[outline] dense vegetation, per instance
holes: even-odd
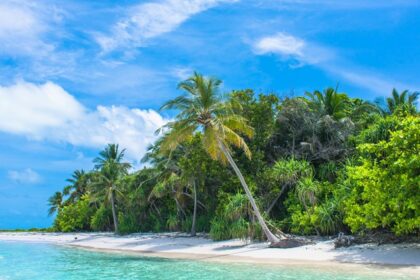
[[[273,242],[284,232],[305,235],[331,235],[340,232],[366,233],[374,231],[389,231],[397,235],[420,234],[420,117],[415,104],[418,94],[405,91],[399,94],[395,89],[386,101],[373,103],[351,97],[332,88],[305,94],[305,96],[280,98],[274,94],[256,94],[251,90],[238,90],[224,96],[218,91],[221,81],[196,74],[178,86],[185,94],[165,104],[162,109],[177,110],[175,120],[159,130],[160,136],[143,158],[145,168],[130,173],[130,164],[124,160],[124,150],[116,144],[109,144],[94,161],[94,169],[87,172],[77,169],[62,192],[56,192],[49,200],[51,215],[56,213],[53,229],[59,231],[115,231],[121,234],[142,231],[162,231],[209,232],[214,239],[242,238],[267,239]]]

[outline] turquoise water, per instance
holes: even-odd
[[[97,252],[46,244],[7,242],[0,242],[0,280],[24,280],[28,279],[57,280],[65,279],[72,280],[86,280],[105,279],[109,280],[134,279],[227,279],[231,280],[240,279],[257,279],[261,280],[268,279],[300,280],[311,279],[323,280],[378,279],[378,275],[358,275],[353,272],[335,272],[310,269],[304,269],[296,267],[274,267],[245,264],[224,264],[186,260],[173,260],[132,256],[127,255]],[[398,279],[394,276],[388,279]],[[381,279],[385,279],[382,274]]]

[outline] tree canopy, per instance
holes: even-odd
[[[415,235],[420,233],[420,164],[420,118],[416,103],[418,93],[407,91],[392,91],[384,106],[374,102],[352,97],[334,88],[328,88],[303,95],[281,97],[273,93],[256,93],[250,89],[221,93],[221,80],[196,74],[179,84],[180,96],[165,103],[161,108],[175,111],[173,120],[160,129],[158,138],[150,147],[143,159],[143,168],[134,171],[124,157],[124,150],[116,144],[110,144],[101,151],[89,171],[77,170],[71,175],[67,186],[52,195],[48,202],[50,215],[55,215],[54,229],[60,231],[101,230],[114,230],[120,234],[142,231],[165,231],[208,232],[213,239],[244,238],[267,240],[274,242],[285,237],[284,233],[328,235],[344,232],[363,233],[384,231],[399,235]]]

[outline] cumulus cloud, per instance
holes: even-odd
[[[8,175],[9,179],[17,183],[24,184],[35,184],[40,182],[41,180],[41,176],[36,172],[30,168],[26,168],[28,169],[20,170],[9,170]]]
[[[53,83],[49,82],[42,85],[37,85],[21,81],[13,85],[6,87],[0,86],[0,130],[11,133],[26,134],[36,137],[44,131],[50,128],[64,126],[67,122],[78,120],[84,115],[84,107],[72,96],[59,86]]]
[[[108,107],[102,106],[98,106],[95,111],[91,111],[83,116],[82,121],[71,123],[66,130],[53,130],[50,137],[54,139],[64,140],[74,145],[82,146],[101,147],[109,143],[118,143],[122,147],[127,149],[127,155],[134,159],[140,159],[145,152],[147,147],[156,139],[154,132],[168,121],[155,111],[151,110],[132,109],[122,106],[114,106]]]
[[[46,140],[64,142],[79,146],[100,148],[109,143],[118,143],[122,147],[127,148],[127,155],[134,160],[140,159],[146,150],[147,146],[155,140],[154,132],[168,121],[154,110],[143,110],[135,108],[129,108],[122,106],[99,106],[94,110],[88,110],[71,95],[58,85],[51,82],[39,85],[21,81],[13,85],[0,88],[0,131],[26,136],[38,140]]]
[[[127,13],[127,17],[119,21],[112,27],[110,34],[100,34],[96,36],[96,40],[105,53],[121,47],[131,46],[134,47],[139,47],[145,44],[146,40],[171,31],[178,27],[181,24],[192,16],[222,3],[235,2],[239,0],[166,0],[158,2],[153,2],[145,3],[131,7]]]

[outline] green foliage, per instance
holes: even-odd
[[[340,189],[328,182],[320,182],[310,177],[304,177],[297,184],[294,192],[290,192],[285,202],[288,214],[283,222],[284,225],[288,227],[292,233],[299,234],[308,234],[329,235],[336,234],[345,227],[342,222],[343,218],[341,207],[343,196]]]
[[[258,224],[254,219],[254,217],[246,195],[239,193],[232,195],[224,195],[224,202],[217,211],[215,218],[211,221],[210,236],[215,240],[223,240],[232,238],[249,239],[262,239],[263,235],[261,229]]]
[[[177,216],[172,214],[172,215],[169,216],[166,222],[166,224],[167,228],[171,231],[176,231],[178,228],[179,221]]]
[[[91,216],[93,215],[94,209],[89,206],[89,196],[84,194],[78,202],[64,206],[58,213],[54,223],[54,228],[58,231],[65,232],[80,231],[89,230]]]
[[[399,114],[415,114],[417,110],[416,109],[416,101],[420,93],[419,92],[415,92],[411,93],[407,90],[405,90],[400,93],[395,89],[393,89],[391,97],[387,98],[386,100],[388,108],[387,108],[389,113],[394,114],[392,113]]]
[[[126,234],[139,231],[139,225],[137,221],[136,222],[136,218],[133,214],[129,213],[125,213],[119,212],[118,215],[119,229],[119,233],[122,234]]]
[[[311,221],[314,226],[318,231],[318,233],[325,235],[331,235],[336,234],[343,229],[343,217],[342,213],[340,209],[340,203],[342,202],[335,198],[332,198],[325,201],[321,204],[314,207],[314,211],[313,212]]]
[[[91,219],[90,226],[93,230],[98,231],[103,231],[108,230],[112,227],[110,222],[112,218],[112,214],[110,209],[108,208],[103,204],[102,204],[96,211],[94,215],[93,215]]]
[[[350,227],[353,232],[369,229],[390,229],[397,234],[404,234],[417,233],[420,228],[420,141],[420,118],[416,116],[408,116],[403,118],[392,116],[383,121],[388,122],[393,129],[389,131],[389,135],[383,133],[384,139],[373,143],[361,144],[357,147],[360,154],[360,159],[357,165],[347,167],[347,183],[352,189],[351,193],[345,202],[345,221]],[[383,125],[371,127],[372,130],[382,129]]]
[[[276,180],[280,184],[284,184],[293,185],[302,178],[308,177],[312,177],[313,173],[313,169],[311,165],[307,161],[301,160],[297,160],[293,158],[289,160],[278,160],[273,166],[270,171],[271,172],[270,177]]]
[[[216,241],[232,238],[261,239],[265,236],[256,218],[258,211],[252,207],[233,169],[226,167],[227,154],[231,155],[248,184],[260,211],[272,231],[275,227],[283,231],[298,234],[331,235],[350,230],[356,233],[379,230],[391,230],[397,234],[418,234],[420,221],[419,164],[419,116],[415,104],[418,94],[394,91],[386,109],[365,100],[352,98],[331,88],[306,94],[306,96],[280,99],[274,94],[256,94],[251,90],[238,90],[226,95],[219,94],[220,81],[196,74],[178,85],[186,94],[164,104],[165,109],[178,109],[178,116],[162,130],[163,134],[150,148],[144,159],[146,166],[140,170],[129,173],[130,165],[124,161],[124,151],[115,144],[106,145],[94,162],[95,168],[90,171],[76,170],[62,191],[54,194],[48,201],[50,214],[57,213],[54,225],[54,230],[65,231],[94,230],[99,231],[111,231],[119,222],[119,232],[124,234],[141,231],[178,231],[191,232],[195,192],[197,196],[196,232],[208,232]],[[118,219],[113,218],[113,210]]]
[[[351,105],[349,97],[344,93],[339,93],[333,88],[328,88],[321,92],[317,90],[312,93],[307,92],[306,95],[308,98],[308,103],[311,108],[318,114],[322,116],[328,115],[332,117],[337,120],[347,117],[350,113],[350,109]]]

